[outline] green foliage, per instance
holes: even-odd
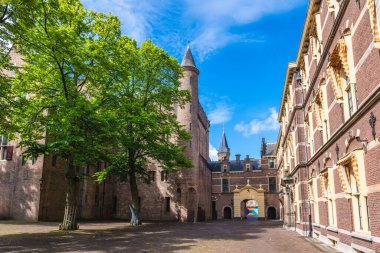
[[[73,159],[73,165],[83,165],[89,162],[101,159],[105,152],[110,149],[109,140],[113,138],[109,119],[100,110],[104,103],[102,75],[105,70],[104,64],[108,61],[108,48],[113,46],[120,35],[120,23],[116,17],[86,10],[78,0],[47,0],[45,1],[25,1],[21,4],[11,5],[14,12],[12,16],[12,22],[6,22],[1,25],[13,42],[15,50],[23,56],[24,64],[16,69],[15,75],[11,81],[11,94],[16,98],[12,106],[11,122],[14,127],[13,132],[21,137],[21,145],[27,148],[26,156],[35,156],[52,153],[66,159]]]
[[[175,113],[177,106],[183,106],[190,101],[190,95],[188,91],[179,89],[179,79],[183,71],[175,58],[169,56],[164,50],[155,46],[151,41],[146,41],[139,48],[134,41],[122,36],[116,45],[114,54],[108,65],[111,80],[107,89],[108,100],[113,101],[103,108],[109,116],[115,120],[114,130],[116,137],[114,152],[108,157],[112,164],[109,168],[96,174],[98,182],[104,180],[108,174],[114,174],[125,180],[132,174],[137,174],[147,182],[148,166],[149,162],[158,161],[161,167],[169,172],[186,167],[192,167],[191,162],[185,157],[184,152],[183,142],[192,138],[177,121]]]

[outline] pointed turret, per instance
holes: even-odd
[[[221,142],[218,152],[218,159],[222,161],[223,160],[229,160],[230,156],[230,148],[229,148],[225,132],[224,128],[223,126],[223,130]]]
[[[191,51],[190,46],[188,43],[184,57],[181,64],[182,67],[190,67],[197,68],[195,63],[194,58]]]

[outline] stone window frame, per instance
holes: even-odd
[[[334,177],[333,173],[334,169],[333,167],[328,167],[321,171],[319,178],[320,180],[322,194],[324,201],[327,201],[328,222],[328,226],[335,227],[337,227],[337,220],[336,201],[335,192]]]
[[[7,152],[8,142],[8,138],[6,136],[0,135],[0,161],[6,161],[7,159]]]
[[[366,180],[365,166],[364,159],[364,151],[362,148],[354,150],[338,161],[337,166],[338,171],[339,175],[339,179],[346,198],[351,200],[352,211],[354,226],[354,230],[357,232],[363,233],[371,235],[370,223],[369,218],[367,198],[368,196],[368,190]]]
[[[317,177],[313,177],[312,179],[311,177],[312,190],[313,201],[314,213],[314,222],[318,224],[319,224],[320,220],[319,219],[319,206],[318,189],[318,179]]]
[[[273,176],[269,176],[268,179],[268,191],[271,192],[276,192],[277,190],[277,177]],[[274,184],[272,183],[270,181],[271,178],[273,181],[273,177],[275,179],[275,183]],[[271,185],[273,186],[274,185],[274,189],[275,190],[271,189]]]
[[[248,163],[247,162],[245,166],[247,172],[248,171],[250,170],[250,164]]]
[[[313,101],[313,110],[316,120],[316,125],[317,123],[316,130],[317,130],[323,131],[322,132],[323,143],[326,143],[330,137],[329,116],[328,106],[327,101],[327,93],[326,89],[325,80],[323,79],[320,84],[315,97]]]
[[[230,179],[228,178],[221,178],[221,192],[224,193],[229,193],[230,191]],[[223,185],[224,180],[227,180],[227,183],[228,191],[224,191],[224,183]]]
[[[373,40],[375,48],[380,48],[380,0],[367,0],[367,5],[369,13],[370,19],[370,23],[372,31],[373,36]]]
[[[329,82],[332,87],[334,94],[336,103],[342,103],[344,108],[344,117],[346,121],[357,111],[358,107],[357,95],[356,88],[356,80],[354,63],[352,45],[352,38],[350,30],[346,29],[342,37],[338,41],[329,58],[329,61],[326,70],[329,78]],[[349,100],[351,96],[351,102],[353,106],[353,110],[354,111],[350,112],[349,105]]]

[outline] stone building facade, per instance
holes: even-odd
[[[279,184],[282,189],[281,198],[281,214],[285,226],[294,229],[304,235],[312,236],[344,252],[380,252],[380,211],[379,207],[380,193],[380,124],[375,120],[380,118],[380,39],[379,35],[380,13],[380,0],[310,0],[296,61],[288,64],[278,120],[281,126],[276,150]]]
[[[218,153],[218,161],[211,161],[210,166],[212,169],[212,207],[213,219],[249,218],[248,202],[253,201],[257,213],[255,218],[262,219],[277,219],[280,217],[279,208],[279,196],[277,190],[277,171],[275,163],[275,151],[276,143],[267,143],[262,138],[261,153],[261,159],[255,159],[248,156],[242,159],[238,153],[235,160],[230,160],[230,150],[224,130],[223,131],[222,138]]]
[[[187,145],[186,155],[192,161],[194,168],[184,169],[169,175],[162,171],[158,163],[149,164],[151,184],[138,183],[140,195],[141,215],[142,220],[172,220],[191,221],[211,219],[211,171],[208,166],[209,154],[208,146],[209,140],[209,122],[198,98],[198,79],[199,71],[196,66],[189,46],[182,61],[183,75],[180,88],[190,90],[193,100],[183,108],[176,108],[177,120],[192,134],[192,138]],[[24,161],[22,157],[22,149],[16,148],[18,144],[17,140],[9,141],[1,135],[0,148],[0,198],[0,218],[13,218],[27,220],[62,220],[64,211],[66,182],[65,177],[65,162],[54,156],[41,156],[36,159]],[[131,202],[130,198],[129,185],[111,177],[100,184],[94,182],[92,175],[108,165],[100,162],[94,165],[83,168],[77,168],[79,173],[83,173],[84,179],[81,183],[79,201],[81,218],[130,218],[128,204]],[[20,55],[12,54],[12,60],[18,64],[23,64]]]

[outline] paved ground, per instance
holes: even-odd
[[[82,223],[79,231],[67,233],[68,232],[57,231],[57,223],[46,222],[36,223],[23,223],[11,221],[0,221],[0,252],[163,252],[167,253],[174,252],[238,252],[271,253],[269,252],[296,253],[335,252],[323,245],[306,239],[293,232],[283,230],[279,222],[259,222],[223,221],[204,223],[150,223],[137,227],[131,227],[121,222],[100,222]]]

